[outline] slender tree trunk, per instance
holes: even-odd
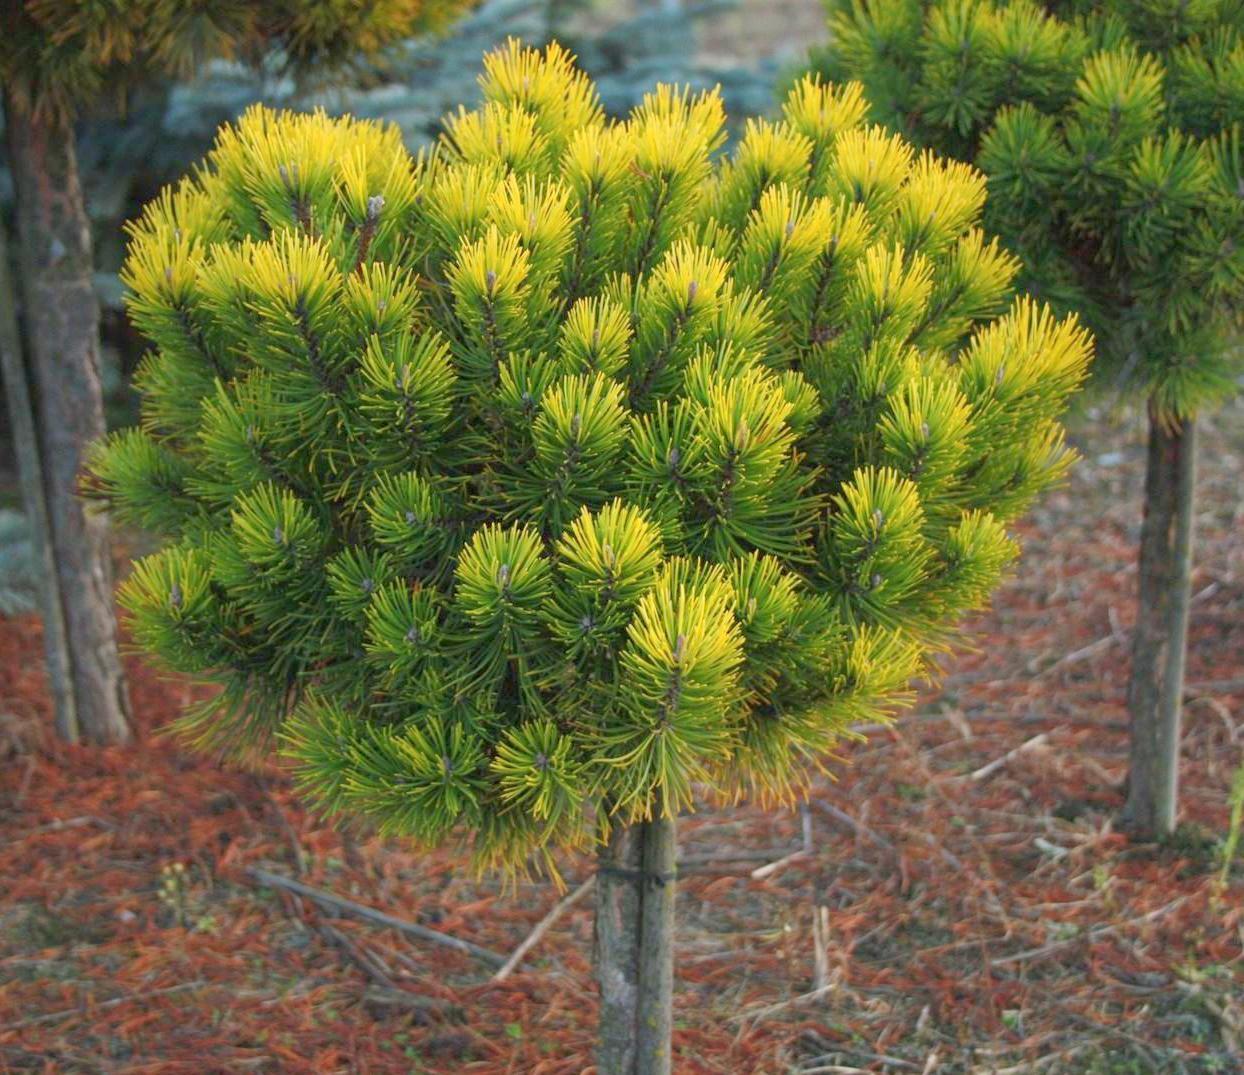
[[[29,376],[23,350],[4,222],[0,219],[0,366],[10,419],[23,501],[36,561],[41,572],[40,587],[45,656],[56,729],[63,738],[74,742],[78,736],[78,721],[75,697],[71,687],[71,668],[60,589],[56,584],[55,560],[52,553],[46,489],[29,385]]]
[[[600,996],[600,1021],[597,1069],[600,1075],[671,1075],[671,1050],[676,837],[674,819],[658,818],[648,822],[613,829],[599,856],[596,915],[596,962]]]
[[[644,876],[640,946],[637,1075],[671,1075],[671,1053],[673,978],[674,965],[673,948],[675,925],[676,830],[674,818],[657,818],[645,824],[643,855]]]
[[[78,477],[88,446],[104,434],[98,347],[98,304],[93,291],[89,227],[76,165],[71,125],[35,116],[5,97],[7,150],[16,193],[20,275],[31,385],[35,399],[35,420],[54,577],[46,581],[58,591],[70,664],[64,690],[73,694],[74,727],[58,717],[61,734],[97,743],[119,743],[130,738],[129,706],[118,652],[107,519],[86,509],[78,494]],[[54,663],[49,670],[53,677],[65,675]]]
[[[642,893],[638,881],[643,863],[643,825],[614,827],[599,853],[596,892],[595,937],[595,960],[600,999],[598,1052],[599,1075],[634,1075],[637,1040],[640,935],[642,927]]]
[[[1151,410],[1139,572],[1139,602],[1128,695],[1131,730],[1131,751],[1127,798],[1121,821],[1136,834],[1152,838],[1169,834],[1176,827],[1182,703],[1191,581],[1196,459],[1195,425],[1191,418],[1180,423],[1165,423]]]

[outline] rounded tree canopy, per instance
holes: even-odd
[[[813,68],[824,77],[859,79],[872,105],[870,117],[935,150],[978,165],[990,179],[985,222],[1024,263],[1020,282],[1061,308],[1082,310],[1112,371],[1148,393],[1159,416],[1180,420],[1235,390],[1241,366],[1239,342],[1244,294],[1244,4],[1237,0],[1062,0],[827,0],[832,41],[814,55]]]
[[[228,0],[0,0],[0,81],[20,107],[64,120],[102,95],[123,93],[129,86],[159,73],[186,75],[205,60],[222,57],[256,62],[276,52],[288,68],[300,74],[332,71],[403,37],[439,28],[471,2],[461,0]]]
[[[313,799],[431,843],[465,832],[483,864],[518,865],[530,852],[584,840],[592,801],[625,822],[690,806],[694,790],[789,801],[856,720],[887,714],[962,612],[982,603],[1017,550],[1005,527],[1070,462],[1057,417],[1086,372],[1088,334],[1024,299],[1002,309],[1017,265],[978,229],[985,180],[970,167],[914,152],[902,139],[865,123],[860,87],[801,82],[775,122],[753,122],[726,156],[719,96],[660,86],[622,123],[604,118],[593,86],[558,45],[536,53],[514,42],[485,58],[482,107],[447,116],[441,146],[412,158],[391,126],[255,108],[222,133],[202,168],[153,203],[133,229],[125,272],[133,320],[156,346],[140,370],[143,428],[114,435],[94,459],[95,491],[129,521],[169,535],[166,549],[138,563],[122,594],[137,640],[177,669],[219,681],[221,694],[182,725],[205,746],[243,748],[277,738]]]

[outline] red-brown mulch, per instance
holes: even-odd
[[[804,847],[802,815],[743,806],[682,819],[675,1071],[681,1075],[813,1072],[1084,1072],[1111,1075],[1244,1071],[1244,877],[1217,885],[1231,774],[1244,759],[1239,716],[1244,696],[1244,532],[1239,405],[1206,429],[1184,754],[1182,834],[1164,849],[1131,842],[1111,824],[1126,767],[1125,689],[1143,453],[1134,428],[1093,430],[1085,465],[1024,524],[1025,559],[990,611],[968,626],[976,648],[947,659],[941,680],[898,725],[844,751],[850,763],[814,789],[808,813],[812,849],[755,879],[752,870]],[[0,1072],[399,1072],[569,1075],[590,1070],[596,1004],[590,976],[591,899],[568,911],[509,980],[493,986],[488,965],[257,886],[245,871],[256,865],[507,953],[560,897],[549,884],[522,884],[515,893],[470,877],[452,851],[424,854],[369,838],[345,839],[300,807],[279,770],[245,773],[188,753],[158,734],[191,689],[159,678],[135,658],[127,663],[141,737],[130,749],[69,748],[50,739],[37,622],[0,620]],[[588,861],[564,864],[571,885],[588,875]]]

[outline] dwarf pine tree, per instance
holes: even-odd
[[[790,802],[856,720],[884,717],[963,611],[981,604],[1017,551],[1006,526],[1070,461],[1057,416],[1083,376],[1091,347],[1085,330],[1024,298],[1003,309],[1017,263],[978,228],[986,184],[974,168],[914,152],[902,138],[866,124],[860,87],[799,83],[776,122],[754,122],[726,156],[720,97],[660,86],[623,122],[605,120],[593,86],[556,44],[539,53],[512,43],[485,58],[482,106],[450,115],[436,151],[411,156],[390,126],[256,108],[222,132],[201,169],[154,201],[132,231],[125,273],[132,318],[155,346],[140,372],[143,426],[111,437],[93,460],[95,490],[123,519],[167,535],[166,548],[139,562],[120,594],[140,643],[176,669],[216,680],[219,697],[183,717],[183,730],[204,747],[245,749],[277,741],[312,801],[429,845],[461,837],[481,867],[516,870],[561,848],[600,845],[601,1072],[668,1071],[673,819],[702,796]]]
[[[42,605],[46,654],[57,729],[65,738],[117,743],[129,738],[128,703],[117,648],[107,524],[104,517],[84,511],[75,489],[86,447],[105,432],[98,352],[99,309],[92,285],[92,243],[74,147],[74,118],[105,101],[121,101],[128,90],[158,76],[190,73],[201,61],[219,56],[275,61],[297,77],[322,77],[397,38],[436,27],[465,5],[463,0],[131,0],[0,0],[0,76],[9,167],[13,176],[25,339],[17,331],[16,299],[0,297],[0,360],[20,465],[24,499],[44,580]],[[1,235],[0,258],[8,255]]]
[[[1150,430],[1140,561],[1140,600],[1128,701],[1132,724],[1132,755],[1124,819],[1143,834],[1170,832],[1176,817],[1180,716],[1190,588],[1196,413],[1234,391],[1240,369],[1240,312],[1244,302],[1244,4],[1236,0],[1064,0],[828,0],[832,41],[812,62],[822,76],[860,79],[872,104],[870,116],[924,145],[976,164],[990,178],[985,222],[1025,264],[1020,281],[1062,309],[1081,309],[1096,335],[1104,366],[1148,399]]]

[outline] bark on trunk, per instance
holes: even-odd
[[[93,290],[89,228],[76,166],[72,128],[66,123],[36,117],[5,97],[6,136],[16,196],[19,256],[27,344],[51,549],[70,658],[68,685],[75,699],[77,727],[61,731],[94,743],[119,743],[130,738],[129,707],[118,652],[107,519],[86,509],[78,494],[78,477],[88,446],[104,434],[98,348],[98,305]]]
[[[1196,458],[1195,424],[1191,419],[1178,423],[1164,423],[1151,410],[1139,572],[1139,602],[1128,694],[1131,742],[1128,795],[1120,820],[1132,831],[1149,839],[1172,833],[1176,823],[1183,687],[1191,580]]]
[[[17,302],[10,265],[6,228],[0,219],[0,365],[12,432],[23,502],[37,564],[41,573],[40,590],[45,655],[50,693],[53,699],[55,728],[63,738],[74,742],[78,736],[78,717],[71,682],[71,669],[60,590],[56,583],[55,559],[52,552],[43,465],[40,455],[27,369],[17,314]]]
[[[635,825],[614,828],[599,855],[596,915],[596,964],[600,995],[600,1019],[597,1067],[599,1075],[670,1075],[676,843],[675,821],[671,818],[659,818]]]
[[[675,821],[671,818],[658,818],[645,824],[643,857],[644,875],[640,948],[640,965],[638,1023],[637,1075],[671,1075],[671,1054],[676,847]]]
[[[642,901],[640,886],[635,882],[643,866],[643,826],[614,827],[598,856],[595,927],[596,935],[596,969],[600,998],[598,1054],[599,1075],[635,1075],[639,984],[639,957]]]

